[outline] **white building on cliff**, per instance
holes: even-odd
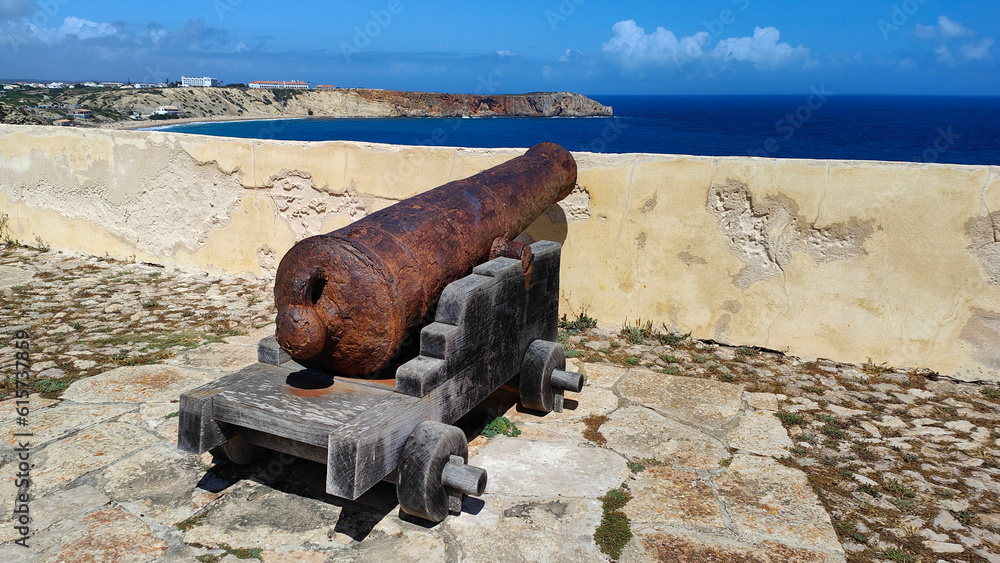
[[[190,77],[182,76],[181,85],[184,87],[217,87],[221,85],[220,79],[208,77]]]

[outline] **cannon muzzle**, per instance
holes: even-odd
[[[446,285],[469,274],[475,266],[487,260],[496,239],[513,240],[553,203],[566,197],[576,185],[577,171],[575,160],[567,150],[550,142],[531,147],[524,155],[466,179],[455,181],[390,206],[339,230],[301,240],[280,260],[275,283],[275,300],[277,309],[276,338],[281,347],[297,360],[314,360],[343,375],[370,376],[395,358],[410,332],[417,328]]]

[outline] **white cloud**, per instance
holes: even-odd
[[[948,46],[946,45],[940,45],[934,48],[934,52],[938,61],[941,62],[947,62],[949,63],[955,61]]]
[[[633,66],[651,63],[662,64],[680,57],[695,58],[702,56],[702,46],[708,39],[708,32],[700,32],[679,41],[672,31],[659,27],[652,33],[648,34],[632,20],[617,22],[612,29],[613,35],[610,40],[603,45],[603,51],[620,57],[626,66]]]
[[[35,36],[41,41],[48,44],[54,44],[71,37],[82,40],[97,39],[116,35],[119,31],[112,23],[100,23],[72,16],[66,18],[63,23],[58,29],[48,28],[36,28],[32,30]]]
[[[972,31],[966,28],[961,24],[950,19],[943,15],[939,16],[938,25],[942,37],[949,38],[954,38],[969,35],[973,33]]]
[[[666,63],[672,61],[681,68],[688,63],[700,59],[722,62],[730,61],[749,62],[759,69],[773,70],[793,60],[800,59],[808,62],[809,49],[801,45],[794,47],[787,43],[780,43],[780,31],[775,27],[755,28],[754,36],[722,39],[711,49],[704,48],[710,38],[709,33],[702,31],[678,39],[672,31],[659,26],[654,32],[648,33],[633,20],[619,21],[613,26],[611,39],[602,46],[604,52],[618,57],[626,67]]]
[[[720,41],[713,52],[725,60],[732,60],[753,62],[757,68],[766,69],[776,69],[787,61],[797,57],[808,58],[809,50],[801,45],[794,47],[787,43],[779,43],[780,33],[776,27],[761,28],[756,26],[753,37],[731,38]]]
[[[938,62],[954,64],[959,60],[982,60],[990,58],[992,48],[996,41],[992,38],[971,39],[976,35],[975,31],[966,27],[960,23],[941,15],[935,25],[926,26],[918,23],[912,34],[918,39],[935,43],[934,52]],[[958,40],[965,38],[964,44],[960,44]],[[959,45],[953,49],[953,44]]]
[[[232,45],[236,44],[227,31],[207,26],[203,20],[190,20],[180,27],[168,30],[157,24],[150,24],[139,30],[129,29],[129,25],[122,22],[97,22],[73,16],[69,16],[57,27],[39,27],[32,24],[0,24],[0,33],[6,33],[11,37],[16,51],[21,45],[35,43],[34,49],[44,46],[60,49],[92,49],[101,50],[100,56],[111,57],[117,53],[124,58],[133,58],[151,50],[176,53],[184,51],[199,52],[234,52]],[[242,52],[237,45],[235,52]]]
[[[161,28],[151,28],[146,31],[146,35],[155,43],[160,41],[166,37],[167,37],[168,33],[165,29]]]
[[[925,40],[933,40],[948,41],[957,38],[973,35],[975,33],[961,24],[941,14],[936,25],[925,26],[918,23],[913,33],[918,39]]]
[[[251,50],[250,49],[245,43],[241,42],[235,46],[233,52],[238,53],[248,52]]]
[[[508,50],[498,50],[494,52],[496,53],[495,54],[501,57],[511,57],[516,55],[512,52]]]
[[[566,49],[564,54],[558,58],[558,62],[567,62],[574,58],[581,56],[585,56],[587,54],[583,51],[572,49]]]
[[[986,59],[990,56],[992,47],[995,43],[994,39],[990,38],[984,38],[976,42],[965,45],[960,48],[960,52],[965,59],[976,60],[982,60]]]

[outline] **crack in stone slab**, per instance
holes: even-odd
[[[992,285],[1000,285],[1000,211],[991,212],[988,206],[986,196],[990,186],[993,175],[993,169],[991,168],[981,193],[981,201],[985,215],[970,219],[965,225],[965,231],[970,240],[969,248],[979,261],[987,278],[987,282]]]

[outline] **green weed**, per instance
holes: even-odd
[[[619,510],[631,499],[631,494],[623,487],[611,490],[604,496],[599,499],[603,504],[603,515],[600,523],[593,536],[595,542],[604,553],[614,560],[619,558],[624,547],[632,538],[632,533],[627,515]]]
[[[261,559],[262,552],[262,548],[233,548],[227,544],[221,543],[217,546],[226,552],[226,555],[232,555],[238,559]]]
[[[862,484],[858,489],[860,492],[868,494],[874,498],[878,499],[882,497],[882,495],[874,486],[867,484]]]
[[[69,385],[69,383],[63,380],[53,379],[40,379],[35,381],[35,387],[36,391],[46,398],[53,398],[66,389]]]
[[[890,494],[903,498],[911,498],[915,497],[915,492],[904,484],[898,481],[892,480],[883,481],[883,489]]]
[[[587,315],[587,309],[583,308],[574,320],[568,320],[565,314],[558,323],[559,329],[565,331],[569,336],[574,336],[586,331],[597,326],[597,320]]]
[[[510,437],[518,437],[522,432],[517,428],[515,424],[505,417],[498,417],[489,423],[482,431],[482,435],[488,438],[491,438],[497,435],[502,435]]]
[[[902,549],[895,547],[889,547],[884,552],[884,556],[893,562],[902,563],[914,563],[914,558],[907,554]]]
[[[799,425],[805,422],[803,418],[795,414],[783,412],[778,412],[774,415],[779,418],[782,423],[790,425]]]
[[[892,372],[895,368],[889,366],[884,362],[877,365],[869,358],[868,358],[866,363],[861,366],[861,371],[876,378],[887,373]]]
[[[631,494],[623,488],[608,490],[607,495],[597,498],[603,502],[603,511],[606,513],[614,512],[619,510],[625,506],[632,498]]]

